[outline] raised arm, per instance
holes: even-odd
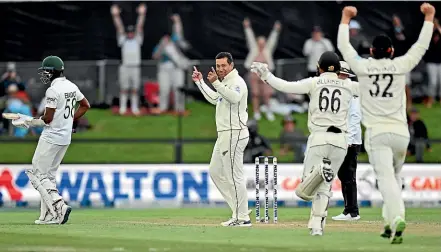
[[[402,72],[409,72],[420,62],[422,58],[425,54],[429,47],[433,32],[434,22],[435,8],[429,4],[425,3],[421,5],[421,11],[425,16],[424,23],[417,41],[408,51],[405,55],[397,58],[394,61],[399,69],[398,70]]]
[[[344,59],[350,66],[355,73],[359,72],[358,69],[360,69],[362,63],[365,59],[361,58],[358,54],[356,50],[354,49],[350,43],[349,32],[349,23],[353,17],[357,16],[357,8],[350,6],[348,6],[343,9],[342,14],[341,22],[339,26],[337,42],[337,46]]]
[[[141,44],[143,43],[144,29],[145,18],[147,10],[147,6],[143,3],[139,5],[137,9],[138,15],[136,26],[136,37],[139,43]]]
[[[111,13],[114,24],[118,35],[122,35],[125,34],[123,23],[121,19],[120,14],[121,11],[117,4],[115,4],[111,6]]]
[[[282,27],[280,22],[278,21],[276,21],[272,30],[268,38],[266,46],[271,53],[274,53],[275,49],[276,49],[280,33]]]
[[[245,18],[243,22],[244,29],[247,45],[249,50],[251,50],[255,48],[257,48],[257,43],[256,38],[252,29],[250,21],[248,18]]]
[[[254,62],[251,66],[251,72],[256,74],[264,81],[276,89],[283,92],[287,93],[304,94],[308,94],[311,90],[313,86],[313,82],[314,78],[309,78],[298,81],[290,82],[284,80],[274,76],[270,71],[267,64],[262,63],[258,62]]]
[[[193,80],[196,84],[199,89],[200,90],[207,101],[214,105],[216,105],[219,97],[218,93],[214,91],[209,87],[204,82],[202,74],[198,71],[196,67],[194,66],[193,68],[194,70],[192,74],[192,78]]]
[[[185,50],[189,48],[190,46],[186,40],[185,41],[183,27],[182,21],[179,14],[173,14],[171,17],[171,19],[173,23],[172,29],[173,33],[172,38],[179,46],[181,48]]]

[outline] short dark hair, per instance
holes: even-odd
[[[217,54],[215,58],[216,59],[228,58],[227,59],[228,64],[231,64],[233,62],[233,58],[231,54],[232,53],[226,52],[221,52]]]
[[[384,35],[380,35],[376,37],[375,37],[372,43],[372,53],[374,57],[374,58],[378,59],[385,58],[390,58],[392,55],[392,51],[393,47],[391,39],[388,36]]]

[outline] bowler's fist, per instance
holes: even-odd
[[[346,6],[345,8],[344,6],[343,12],[342,10],[344,16],[351,18],[355,17],[357,15],[357,11],[356,7],[350,6]]]
[[[423,3],[420,8],[421,12],[425,15],[433,15],[435,14],[435,10],[434,6],[430,5],[432,4],[427,3]]]
[[[137,9],[138,14],[142,15],[146,14],[147,10],[147,6],[143,3],[139,5]]]
[[[276,21],[274,24],[274,29],[278,31],[280,31],[282,27],[281,23],[279,22],[281,21]]]
[[[115,4],[111,6],[111,14],[114,15],[119,15],[120,13],[121,12],[119,7],[117,7],[119,6]]]

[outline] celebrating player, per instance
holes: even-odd
[[[354,96],[352,99],[348,116],[348,150],[343,163],[338,172],[338,176],[341,182],[342,192],[345,204],[344,212],[339,215],[331,218],[334,220],[341,220],[346,221],[359,220],[360,218],[357,200],[357,187],[356,180],[357,158],[362,143],[360,122],[361,118],[360,103],[359,98]],[[355,78],[355,76],[350,69],[349,65],[344,61],[340,61],[341,67],[339,74],[339,79]]]
[[[63,74],[64,70],[64,63],[58,56],[48,56],[43,60],[42,65],[39,69],[40,78],[43,84],[50,84],[50,87],[46,90],[45,99],[46,104],[44,115],[39,118],[33,118],[14,123],[15,126],[22,127],[44,127],[32,160],[32,168],[25,171],[35,189],[40,193],[41,199],[41,214],[34,224],[65,224],[68,220],[72,208],[66,204],[60,195],[56,187],[55,175],[71,141],[73,122],[83,116],[90,107],[89,102],[80,91],[76,85],[65,78]],[[76,104],[79,103],[79,108],[75,111]]]
[[[436,8],[425,2],[421,7],[421,11],[425,16],[425,21],[418,40],[404,56],[391,59],[394,51],[390,38],[382,35],[374,39],[370,50],[372,58],[366,59],[361,58],[350,44],[348,25],[351,19],[357,15],[357,8],[348,6],[343,9],[341,22],[338,33],[338,47],[344,59],[350,66],[359,79],[363,119],[363,123],[366,128],[365,143],[366,149],[369,156],[369,160],[373,167],[377,176],[378,186],[384,200],[383,215],[385,222],[385,231],[382,236],[391,238],[391,244],[397,244],[402,243],[402,235],[406,226],[405,219],[404,204],[401,194],[402,183],[400,173],[404,162],[409,141],[409,134],[406,116],[406,96],[405,91],[406,81],[406,75],[419,63],[429,46],[433,30],[433,22]]]
[[[247,126],[248,115],[247,108],[247,104],[248,90],[245,82],[234,67],[233,59],[231,54],[227,52],[221,52],[216,57],[216,70],[212,68],[207,78],[217,91],[213,90],[205,84],[201,73],[194,67],[192,78],[207,100],[214,105],[216,105],[216,125],[218,133],[218,137],[215,145],[209,167],[209,172],[213,182],[220,192],[232,211],[232,218],[220,225],[225,226],[243,226],[248,227],[252,226],[249,216],[247,191],[243,165],[243,158],[244,152],[249,140],[249,132]]]
[[[293,82],[288,82],[276,77],[271,73],[266,64],[253,62],[251,70],[276,89],[285,93],[309,94],[310,98],[308,125],[310,135],[308,139],[306,155],[304,164],[303,179],[296,191],[297,196],[308,201],[312,201],[312,206],[310,220],[308,226],[313,236],[319,236],[323,235],[327,213],[327,209],[330,196],[331,184],[346,155],[347,149],[347,141],[345,133],[347,129],[347,116],[352,97],[358,94],[358,84],[348,79],[344,80],[338,78],[337,74],[340,70],[340,64],[339,57],[333,52],[324,52],[320,58],[318,65],[320,76]]]
[[[111,6],[111,13],[115,27],[117,31],[117,36],[118,46],[121,47],[122,63],[119,69],[120,99],[120,107],[119,112],[122,116],[126,113],[128,96],[129,91],[131,91],[131,112],[135,115],[140,115],[138,95],[138,90],[141,84],[141,47],[143,43],[144,34],[143,30],[146,12],[148,7],[144,4],[140,4],[137,9],[138,15],[136,26],[136,28],[132,25],[128,26],[126,32],[120,15],[121,11],[117,4]]]

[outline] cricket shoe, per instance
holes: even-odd
[[[57,203],[55,208],[58,215],[59,224],[61,225],[66,223],[68,221],[70,213],[71,213],[72,209],[69,205],[68,205],[62,200],[61,200]]]
[[[42,219],[38,219],[34,221],[35,224],[40,225],[44,225],[59,224],[59,220],[51,215],[49,212],[50,211],[47,211],[44,218]]]
[[[228,220],[229,221],[223,222],[220,224],[223,226],[230,226],[231,222],[236,221],[236,219],[232,217]],[[252,212],[253,211],[249,209],[247,212],[247,213],[249,216]]]
[[[235,220],[228,225],[228,226],[237,227],[251,227],[252,225],[251,220],[246,221],[242,220]]]
[[[392,226],[391,244],[401,244],[403,241],[403,233],[406,227],[406,223],[401,217],[397,217],[396,219],[395,217],[394,223]]]
[[[332,217],[333,220],[338,221],[356,221],[360,219],[360,217],[361,216],[357,215],[352,216],[352,215],[348,213],[349,214],[340,213],[342,214]]]
[[[392,231],[389,225],[385,225],[384,228],[384,230],[382,234],[380,235],[381,237],[389,239],[391,237],[392,233]]]
[[[323,236],[323,231],[320,229],[311,229],[310,234],[312,236]]]

